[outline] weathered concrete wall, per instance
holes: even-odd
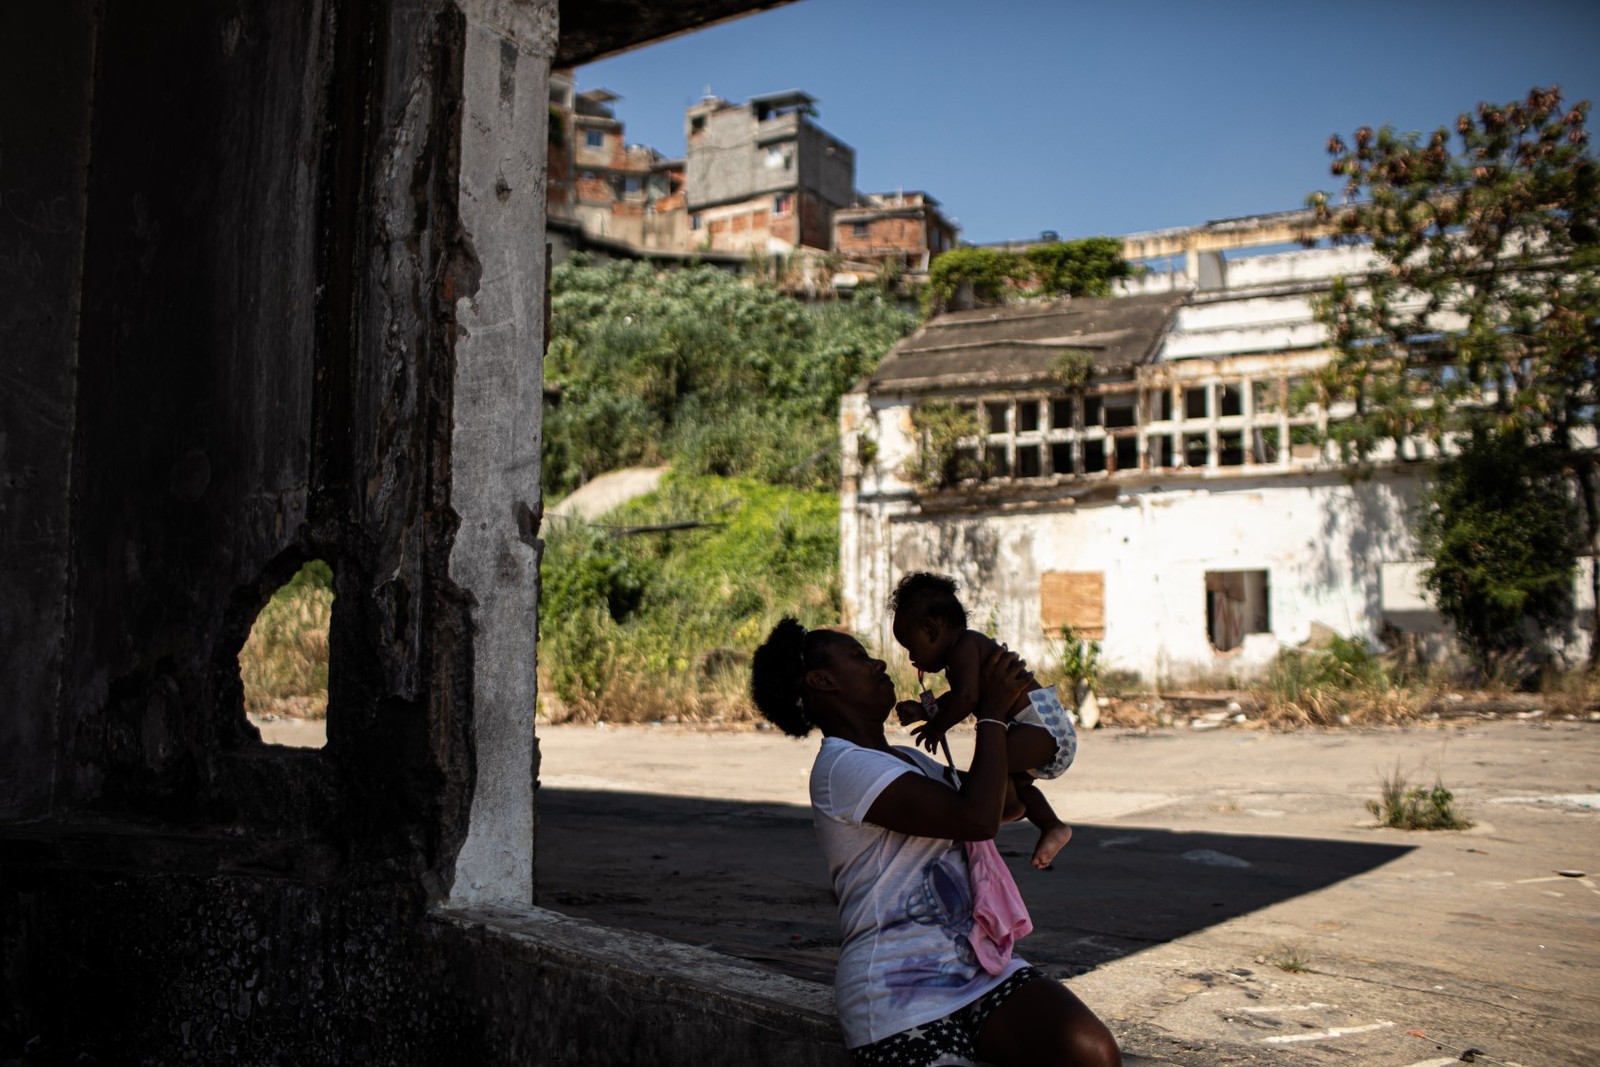
[[[76,0],[1,13],[0,280],[4,280],[0,540],[5,570],[0,731],[0,1061],[39,1063],[840,1063],[832,1021],[817,1007],[782,1003],[702,961],[670,978],[625,967],[631,948],[586,955],[599,933],[555,941],[436,917],[439,901],[531,900],[537,754],[532,731],[539,477],[539,383],[544,324],[547,78],[556,42],[556,0],[250,0],[148,13]],[[264,747],[243,714],[236,653],[265,598],[311,556],[335,567],[328,745],[320,751]],[[740,9],[722,1],[644,20],[671,29]],[[608,27],[616,7],[587,18],[584,49],[633,38]]]
[[[0,1021],[0,1056],[37,1065],[97,1063],[269,1065],[299,1063],[546,1065],[630,1064],[651,1067],[712,1063],[842,1067],[847,1062],[827,988],[747,966],[710,952],[532,910],[430,913],[417,890],[394,884],[310,883],[235,871],[179,870],[171,850],[156,857],[115,838],[10,837],[0,853],[0,953],[9,974],[28,975],[26,996],[8,995]],[[215,842],[190,840],[190,858],[215,851]]]
[[[0,157],[0,294],[0,461],[0,605],[0,801],[0,819],[36,817],[48,811],[54,780],[58,700],[68,584],[71,440],[78,362],[78,317],[81,295],[94,63],[98,29],[91,0],[24,6],[9,13],[0,37],[0,100],[15,102],[5,109]],[[40,48],[40,42],[59,42],[55,49]]]
[[[927,512],[856,516],[845,533],[856,540],[858,578],[848,585],[856,628],[894,650],[883,609],[894,582],[910,571],[935,569],[958,577],[970,616],[1040,663],[1058,656],[1041,621],[1041,588],[1046,572],[1097,573],[1104,577],[1104,649],[1107,665],[1171,681],[1208,673],[1253,673],[1271,660],[1280,645],[1304,642],[1317,622],[1338,633],[1375,638],[1381,625],[1382,563],[1416,559],[1405,519],[1416,493],[1416,477],[1378,477],[1353,484],[1332,472],[1283,478],[1274,476],[1129,488],[1055,507],[970,514]],[[1216,652],[1208,636],[1205,575],[1209,571],[1265,570],[1268,575],[1270,633],[1233,652]]]

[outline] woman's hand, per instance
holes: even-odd
[[[985,659],[981,668],[981,689],[985,706],[979,709],[979,714],[988,717],[1002,717],[1019,696],[1036,683],[1024,660],[1003,644],[997,646]]]

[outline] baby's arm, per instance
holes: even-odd
[[[939,713],[913,731],[916,741],[930,752],[936,751],[938,743],[950,728],[977,710],[981,694],[979,683],[983,643],[976,631],[968,630],[952,644],[944,671],[951,688],[938,697]]]

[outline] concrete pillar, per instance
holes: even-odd
[[[471,598],[473,631],[472,699],[475,778],[467,837],[458,855],[451,903],[532,902],[536,744],[533,732],[539,560],[541,380],[545,324],[546,152],[549,72],[557,41],[557,0],[459,0],[466,20],[459,204],[461,225],[481,267],[479,289],[458,295],[451,501],[460,523],[450,559],[450,578]]]

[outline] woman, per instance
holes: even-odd
[[[836,979],[836,1005],[846,1041],[861,1067],[985,1063],[1120,1067],[1120,1054],[1110,1031],[1069,990],[1016,958],[993,975],[978,962],[966,935],[973,923],[970,883],[962,841],[991,839],[1001,823],[1007,777],[1006,730],[1000,716],[1026,681],[1025,665],[1001,648],[984,662],[973,762],[956,789],[945,780],[942,766],[913,747],[890,747],[883,728],[897,698],[884,661],[871,657],[855,638],[830,630],[807,631],[794,619],[783,620],[754,655],[752,695],[763,715],[791,736],[804,737],[815,727],[825,735],[810,777],[814,817],[839,902],[843,939]]]

